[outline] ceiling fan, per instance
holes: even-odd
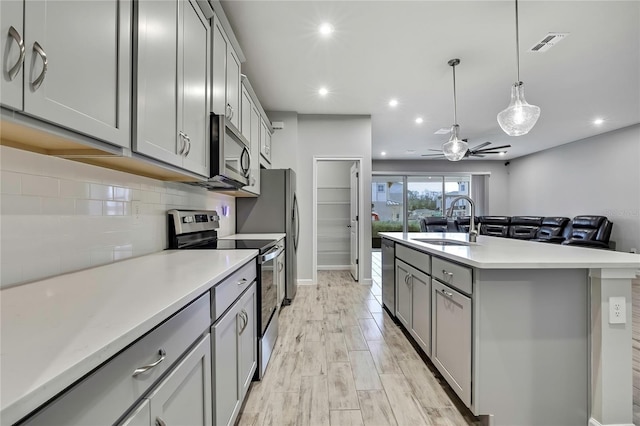
[[[465,153],[463,158],[474,157],[485,157],[486,154],[499,154],[503,152],[502,149],[511,147],[511,145],[506,145],[494,147],[486,147],[492,143],[487,141],[473,148],[469,148]],[[429,149],[429,151],[437,151],[437,154],[423,154],[422,157],[444,157],[444,153],[440,150],[434,149]],[[467,142],[467,139],[462,139],[463,141]]]

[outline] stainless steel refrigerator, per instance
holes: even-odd
[[[296,175],[293,169],[261,169],[260,184],[260,196],[256,198],[236,198],[236,233],[286,233],[285,245],[286,261],[285,304],[289,304],[295,298],[297,279],[297,266],[296,255],[299,238],[299,211],[296,193]]]

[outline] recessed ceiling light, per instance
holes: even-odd
[[[329,92],[327,88],[325,87],[321,87],[318,91],[319,95],[322,96],[326,96]]]
[[[389,102],[389,106],[392,107],[396,107],[398,104],[398,100],[396,99],[391,99]]]
[[[324,23],[320,25],[319,30],[320,34],[323,36],[327,37],[333,33],[334,31],[334,29],[332,25],[328,23]]]
[[[386,152],[384,151],[382,151],[381,154],[381,156],[386,156]]]
[[[593,121],[593,124],[598,125],[602,125],[604,123],[604,119],[600,118],[598,118]]]
[[[423,123],[423,118],[421,117],[417,117],[415,120],[416,123],[419,124]]]

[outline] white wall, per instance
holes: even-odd
[[[192,209],[215,209],[221,214],[221,205],[230,206],[229,217],[221,217],[220,236],[235,233],[235,203],[233,197],[214,193],[184,184],[165,182],[71,161],[0,146],[0,268],[1,272],[0,287],[47,277],[163,250],[167,247],[167,226],[166,211],[173,208]],[[140,214],[138,218],[132,213],[138,206]]]
[[[271,122],[278,121],[284,123],[284,129],[275,129],[272,138],[272,147],[271,164],[273,169],[283,169],[290,168],[298,172],[297,166],[298,154],[298,114],[295,112],[266,112]]]
[[[314,157],[362,157],[362,183],[364,190],[364,206],[369,206],[371,202],[370,190],[365,190],[371,186],[371,116],[327,115],[298,115],[297,164],[296,170],[298,178],[297,185],[297,192],[300,205],[301,228],[300,241],[298,252],[298,280],[311,282],[313,274],[312,265],[312,239],[313,225],[312,221],[313,207],[313,163]],[[371,256],[365,246],[361,258],[363,274],[363,280],[371,280]],[[362,214],[362,226],[364,230],[363,241],[370,241],[371,237],[370,215]]]
[[[503,160],[485,161],[487,160],[466,160],[458,162],[454,162],[435,160],[374,160],[372,163],[372,173],[391,172],[400,174],[421,173],[482,173],[489,172],[488,183],[488,202],[486,215],[507,215],[509,210],[508,187],[508,168]]]
[[[627,251],[633,247],[640,250],[640,124],[574,142],[513,160],[509,167],[509,214],[553,215],[572,217],[578,215],[603,215],[609,217],[614,223],[611,239],[617,242],[616,250]]]

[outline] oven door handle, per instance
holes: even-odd
[[[264,263],[269,261],[277,257],[284,249],[282,246],[279,245],[274,247],[267,252],[261,256],[261,263]]]

